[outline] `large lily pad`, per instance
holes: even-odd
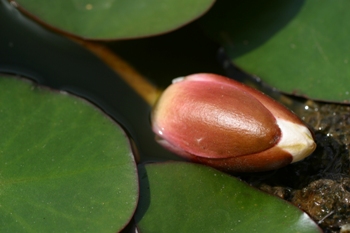
[[[346,102],[350,101],[350,57],[348,52],[350,49],[349,38],[350,16],[347,11],[350,7],[350,1],[346,0],[331,1],[327,0],[304,0],[282,1],[274,0],[260,1],[256,0],[242,1],[223,0],[218,2],[210,12],[201,20],[203,27],[222,43],[234,63],[245,71],[258,76],[265,82],[274,87],[285,92],[315,99],[320,99],[330,101]]]
[[[164,33],[176,29],[200,16],[209,9],[215,0],[135,0],[64,0],[54,1],[38,0],[34,1],[30,0],[16,0],[18,6],[27,13],[37,19],[57,29],[86,38],[95,39],[117,39],[141,37]]]
[[[182,162],[149,164],[139,168],[140,184],[140,201],[135,218],[141,233],[166,232],[211,232],[250,232],[269,233],[274,232],[293,233],[297,232],[304,233],[321,232],[317,225],[307,215],[294,206],[280,199],[261,192],[251,187],[235,178],[211,168],[201,165]]]
[[[138,185],[136,168],[127,137],[117,124],[99,110],[87,102],[65,93],[54,92],[14,78],[8,78],[0,77],[0,232],[116,232],[121,230],[129,221],[133,214],[137,204],[138,196]]]

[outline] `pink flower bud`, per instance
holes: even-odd
[[[167,88],[158,101],[152,114],[153,131],[157,134],[157,141],[166,148],[192,161],[209,165],[225,171],[241,172],[264,171],[278,168],[303,159],[314,151],[316,147],[312,134],[299,118],[282,105],[260,92],[233,80],[217,75],[204,73],[191,75],[184,78],[175,79],[172,85]]]

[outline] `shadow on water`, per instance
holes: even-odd
[[[305,1],[301,0],[284,1],[276,0],[259,1],[253,0],[242,1],[238,0],[218,0],[214,6],[200,21],[205,27],[204,29],[215,38],[219,36],[219,40],[225,44],[229,50],[230,56],[233,59],[242,55],[260,46],[281,30],[286,25],[299,13]]]
[[[215,58],[219,46],[204,36],[203,33],[195,23],[184,27],[177,31],[159,36],[134,40],[116,41],[106,43],[110,49],[133,65],[140,72],[159,87],[165,88],[171,84],[171,80],[175,78],[185,76],[190,74],[207,72],[221,74],[225,74],[222,68]],[[130,48],[132,48],[133,53],[130,53]]]
[[[145,169],[145,164],[140,164],[139,166],[138,164],[138,169],[140,184],[140,197],[138,205],[135,216],[134,215],[135,224],[137,225],[142,219],[146,213],[150,205],[151,200],[150,199],[150,191],[151,193],[146,167]]]

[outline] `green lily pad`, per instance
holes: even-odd
[[[123,0],[66,0],[54,1],[38,0],[34,1],[30,0],[16,0],[15,6],[17,5],[28,14],[44,23],[67,33],[90,39],[120,39],[142,37],[163,33],[176,29],[204,14],[211,6],[215,0],[150,0],[146,1],[140,0],[135,1]]]
[[[297,232],[304,233],[321,232],[317,225],[307,215],[297,208],[281,199],[261,192],[251,187],[237,179],[212,168],[196,164],[181,162],[172,162],[168,163],[148,164],[143,167],[139,166],[140,188],[140,201],[135,216],[138,227],[142,233],[165,232],[211,232],[250,232],[269,233],[274,232],[293,233]]]
[[[350,16],[348,12],[350,1],[344,0],[330,1],[314,0],[302,1],[304,0],[284,1],[273,0],[261,1],[254,0],[242,1],[223,0],[218,2],[208,14],[201,21],[203,28],[223,44],[234,64],[247,72],[261,77],[264,82],[284,92],[321,100],[341,102],[350,102],[350,57],[348,52],[350,49],[348,29],[350,25]]]
[[[121,230],[130,220],[135,210],[138,199],[138,182],[135,162],[127,138],[118,125],[91,104],[81,99],[65,93],[55,92],[18,79],[0,77],[0,232],[116,232]]]

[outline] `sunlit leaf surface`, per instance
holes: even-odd
[[[99,39],[116,39],[142,37],[163,33],[173,30],[197,18],[206,12],[213,4],[214,0],[135,0],[66,0],[55,1],[39,0],[34,1],[30,0],[15,0],[19,7],[35,18],[57,29],[86,38]]]
[[[260,1],[254,0],[242,1],[222,0],[217,3],[201,22],[205,30],[222,43],[233,62],[245,71],[258,76],[265,82],[281,91],[307,97],[329,101],[346,102],[350,101],[350,58],[349,54],[350,48],[349,37],[350,15],[348,11],[350,7],[350,1],[346,0],[331,1],[327,0],[305,0],[282,1],[274,0]]]
[[[235,232],[239,233],[250,232],[269,233],[273,232],[294,233],[315,233],[321,231],[313,221],[304,213],[294,206],[280,199],[261,192],[251,187],[235,178],[211,168],[202,165],[180,162],[171,162],[139,166],[140,186],[140,200],[136,215],[136,221],[141,233],[166,232],[209,232]]]
[[[0,77],[0,232],[111,232],[115,233],[124,227],[129,221],[136,207],[138,196],[138,185],[136,168],[127,137],[117,124],[88,102],[73,96],[36,86],[29,82],[12,78]]]

